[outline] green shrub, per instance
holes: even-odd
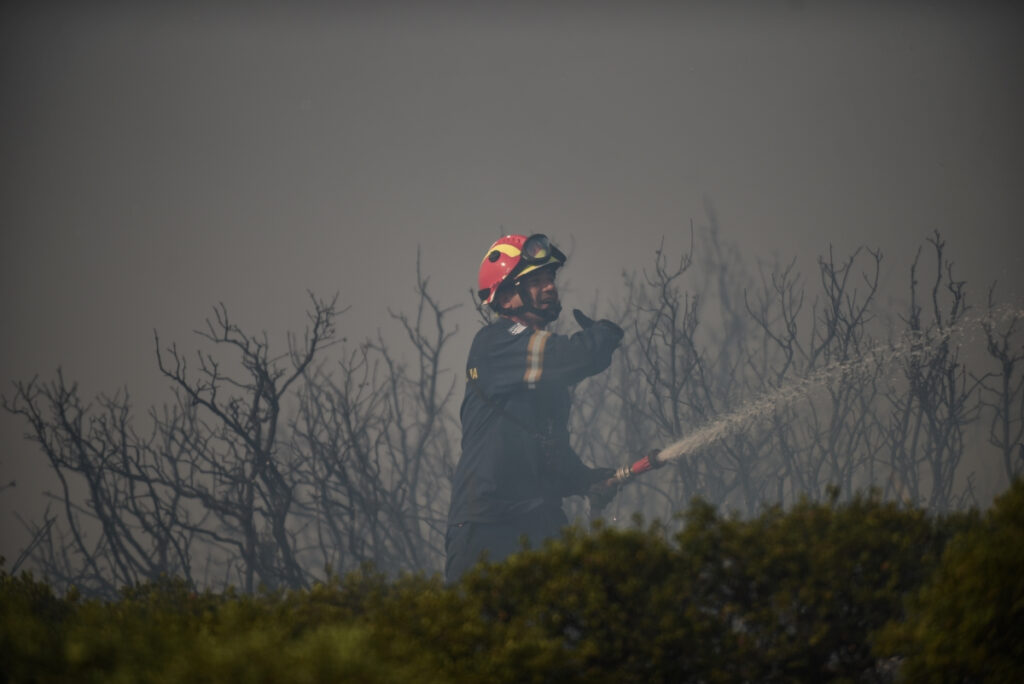
[[[307,591],[263,593],[254,595],[196,593],[179,580],[160,581],[124,591],[121,600],[112,603],[90,602],[80,605],[66,639],[67,673],[73,681],[120,682],[334,682],[338,681],[387,682],[443,681],[427,659],[406,649],[401,660],[388,658],[389,650],[373,640],[363,618],[370,604],[379,603],[390,588],[382,576],[356,573],[342,580],[334,578]]]
[[[392,580],[369,568],[301,590],[242,594],[201,592],[172,577],[124,590],[117,601],[105,602],[55,597],[43,582],[2,574],[2,671],[9,682],[391,682],[475,682],[860,681],[885,679],[897,657],[905,655],[907,675],[944,673],[955,679],[992,677],[1010,672],[1022,653],[1012,637],[1021,630],[1020,584],[1012,584],[1020,567],[1022,500],[1019,483],[982,524],[976,516],[937,519],[865,496],[843,504],[802,502],[788,511],[772,507],[751,521],[722,515],[698,501],[684,514],[682,531],[671,535],[659,524],[620,530],[597,525],[589,531],[574,528],[539,549],[522,551],[497,564],[482,563],[451,588],[437,576],[407,575]],[[961,533],[942,556],[942,550],[955,532]],[[878,648],[874,635],[888,623]],[[926,585],[942,557],[942,570]],[[924,586],[912,603],[904,599]],[[936,598],[955,596],[948,606]]]
[[[677,536],[679,552],[687,565],[686,576],[692,579],[691,592],[701,611],[717,615],[722,624],[729,626],[730,640],[719,645],[723,653],[733,650],[721,663],[732,678],[748,680],[835,681],[858,678],[875,667],[870,635],[901,610],[902,595],[929,577],[954,521],[931,520],[922,511],[911,511],[868,497],[859,497],[842,506],[801,502],[787,513],[774,506],[754,520],[722,519],[708,506],[696,503],[687,514],[687,525]]]
[[[722,517],[709,505],[696,501],[685,515],[686,525],[670,544],[660,526],[626,531],[599,528],[589,535],[573,529],[540,550],[518,553],[499,565],[485,565],[468,575],[458,587],[491,632],[473,673],[494,681],[519,681],[541,671],[557,681],[767,681],[836,681],[857,678],[877,667],[870,635],[902,610],[902,595],[928,578],[957,519],[939,520],[864,496],[842,505],[803,502],[787,512],[773,507],[754,520]],[[448,643],[443,648],[468,652],[468,645]]]
[[[480,567],[466,576],[459,589],[483,621],[477,629],[492,629],[491,642],[475,673],[493,681],[525,681],[541,673],[552,681],[660,681],[669,672],[674,681],[704,670],[703,652],[690,647],[699,641],[701,629],[709,629],[705,621],[687,609],[678,554],[673,551],[659,525],[645,530],[622,531],[598,528],[588,535],[577,529],[567,531],[562,539],[548,542],[543,549],[515,554],[504,563]]]
[[[946,548],[937,571],[909,600],[907,620],[894,620],[887,625],[880,638],[879,653],[884,656],[905,657],[902,667],[908,681],[959,682],[1024,682],[1024,517],[1024,481],[1017,479],[1008,492],[998,498],[983,523],[957,535]]]
[[[3,570],[0,558],[0,679],[9,682],[28,682],[54,676],[63,671],[63,648],[66,624],[74,609],[76,598],[74,592],[64,599],[57,598],[46,583],[36,580],[28,572],[14,577]]]

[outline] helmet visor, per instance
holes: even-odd
[[[550,241],[544,234],[534,234],[527,238],[522,246],[521,259],[525,264],[532,266],[545,265],[556,261],[560,264],[565,262],[566,258],[564,254],[555,246]]]
[[[565,255],[542,234],[535,234],[526,239],[523,244],[519,262],[510,275],[513,282],[517,285],[519,278],[539,269],[550,266],[559,267],[565,263],[566,259]]]
[[[521,258],[526,264],[535,265],[543,263],[548,261],[552,255],[552,246],[549,239],[545,235],[539,234],[534,234],[526,239],[522,247]]]

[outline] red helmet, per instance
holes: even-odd
[[[478,295],[483,303],[493,305],[495,294],[505,282],[514,282],[523,275],[548,266],[560,267],[566,260],[565,255],[542,234],[535,234],[528,237],[521,235],[506,235],[492,244],[481,263],[478,276]]]

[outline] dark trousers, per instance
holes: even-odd
[[[568,522],[561,508],[543,506],[535,510],[507,521],[486,523],[468,522],[448,526],[446,536],[446,563],[445,574],[446,582],[450,584],[455,582],[478,561],[485,552],[488,561],[497,562],[522,549],[521,539],[525,536],[531,548],[539,548],[545,539],[559,536],[561,530]]]

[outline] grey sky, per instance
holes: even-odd
[[[51,375],[58,365],[90,395],[127,386],[144,406],[165,398],[153,356],[152,329],[190,349],[193,331],[221,300],[245,327],[275,331],[302,328],[307,288],[353,307],[340,326],[351,339],[390,329],[386,309],[409,305],[418,245],[435,293],[443,302],[466,303],[480,257],[497,232],[545,232],[574,250],[568,275],[581,303],[596,290],[617,298],[619,271],[647,266],[663,235],[674,250],[686,244],[689,223],[704,221],[704,197],[715,203],[725,236],[742,244],[746,256],[798,256],[809,277],[814,257],[833,244],[841,254],[862,244],[884,249],[889,277],[903,283],[912,253],[933,230],[940,230],[978,302],[988,281],[1000,279],[1006,298],[1021,301],[1024,155],[1021,40],[1024,12],[1008,3],[568,3],[551,10],[543,3],[371,3],[307,4],[303,10],[231,2],[216,9],[189,3],[33,4],[5,3],[0,11],[0,318],[0,382]],[[39,510],[38,454],[20,436],[24,427],[5,413],[0,416],[0,480],[19,479],[18,488],[0,494],[0,554],[13,555],[15,507],[30,516]],[[475,322],[464,304],[451,364],[459,368]]]

